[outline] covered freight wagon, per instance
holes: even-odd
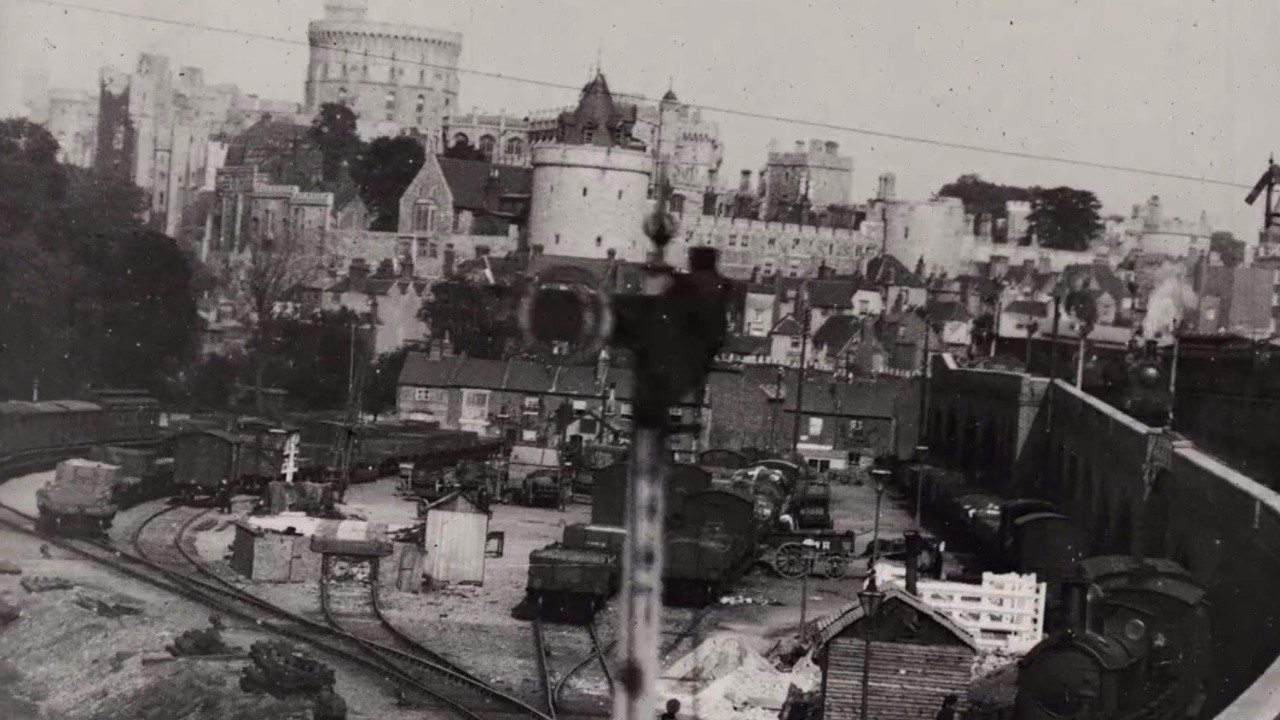
[[[215,494],[218,484],[224,479],[232,483],[237,482],[241,474],[241,457],[246,438],[240,435],[219,430],[198,430],[181,434],[174,439],[174,486],[188,501],[199,496],[211,496]]]

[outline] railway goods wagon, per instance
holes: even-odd
[[[713,488],[688,494],[681,512],[666,535],[668,552],[663,573],[664,583],[671,602],[678,604],[705,605],[734,583],[754,562],[759,531],[753,499],[733,491]]]
[[[1035,573],[1038,579],[1048,585],[1049,599],[1057,598],[1062,582],[1079,562],[1085,559],[1088,541],[1080,527],[1068,516],[1055,512],[1034,512],[1023,514],[1010,521],[1001,543],[1005,551],[1003,560],[1006,567],[1019,574]]]
[[[583,523],[577,523],[566,527],[563,533],[563,545],[568,548],[586,550],[594,550],[620,556],[625,545],[626,531],[620,527],[594,525]]]
[[[238,482],[241,472],[242,451],[247,439],[240,435],[220,430],[196,430],[179,435],[174,442],[174,470],[173,483],[176,491],[189,503],[199,497],[209,498],[215,495],[219,482],[226,480],[234,484]]]
[[[240,452],[239,481],[257,492],[265,488],[266,484],[282,477],[290,463],[294,469],[293,480],[298,481],[320,480],[323,476],[324,466],[318,459],[301,453],[301,434],[299,428],[254,418],[244,418],[237,423],[236,432],[243,440]]]
[[[1074,717],[1105,717],[1168,720],[1200,717],[1206,696],[1204,688],[1211,634],[1205,590],[1183,569],[1169,561],[1111,556],[1090,559],[1081,564],[1082,575],[1065,582],[1063,604],[1068,609],[1069,625],[1050,635],[1021,660],[1017,677],[1014,716],[1020,720]]]
[[[60,534],[76,535],[83,534],[96,535],[106,533],[117,511],[113,496],[120,479],[118,466],[74,458],[59,463],[53,480],[37,491],[37,503],[40,524],[43,529]]]
[[[664,602],[676,606],[702,607],[716,599],[735,582],[741,572],[742,558],[753,551],[742,539],[726,534],[709,533],[700,535],[668,534],[665,539],[665,561],[663,567],[663,590]]]
[[[102,410],[102,432],[97,441],[110,443],[151,438],[159,434],[160,411],[159,402],[144,391],[133,389],[98,389],[93,394],[94,401]]]
[[[629,464],[614,464],[596,471],[593,486],[591,523],[598,525],[624,526]],[[677,463],[669,466],[668,480],[665,497],[666,516],[670,517],[679,513],[685,496],[691,493],[709,489],[712,484],[711,474],[695,465]]]
[[[173,493],[173,457],[161,455],[162,450],[100,445],[93,448],[89,455],[89,460],[117,466],[121,469],[118,483],[113,494],[113,500],[119,509],[128,509],[140,503],[168,496]]]
[[[608,599],[617,592],[620,575],[617,556],[600,550],[567,548],[559,542],[531,552],[527,584],[527,599],[536,613],[569,618],[589,617],[601,608]]]

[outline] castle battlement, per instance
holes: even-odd
[[[714,232],[720,230],[727,232],[739,232],[747,234],[774,234],[787,238],[845,240],[871,240],[860,230],[845,228],[819,227],[802,224],[759,220],[748,218],[732,218],[694,213],[677,215],[682,230],[693,230],[695,227],[704,232]]]

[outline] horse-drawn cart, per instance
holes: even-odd
[[[799,578],[806,574],[806,567],[809,574],[834,579],[846,576],[856,555],[855,544],[856,535],[853,531],[839,532],[825,531],[812,531],[775,532],[769,535],[759,548],[758,561],[767,565],[780,575],[789,578]]]

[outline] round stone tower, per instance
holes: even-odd
[[[449,115],[456,110],[459,85],[457,65],[462,46],[461,33],[368,20],[367,0],[327,0],[325,18],[309,23],[310,62],[306,84],[306,111],[314,115],[324,103],[343,103],[357,114],[361,136],[394,135],[413,129],[423,133],[431,146],[428,150],[440,150],[441,131]]]
[[[653,161],[645,151],[614,146],[550,144],[534,147],[532,157],[533,181],[529,227],[530,246],[541,246],[545,254],[602,259],[609,257],[610,251],[620,260],[643,261],[650,247],[641,227],[645,216],[651,206],[648,196]]]

